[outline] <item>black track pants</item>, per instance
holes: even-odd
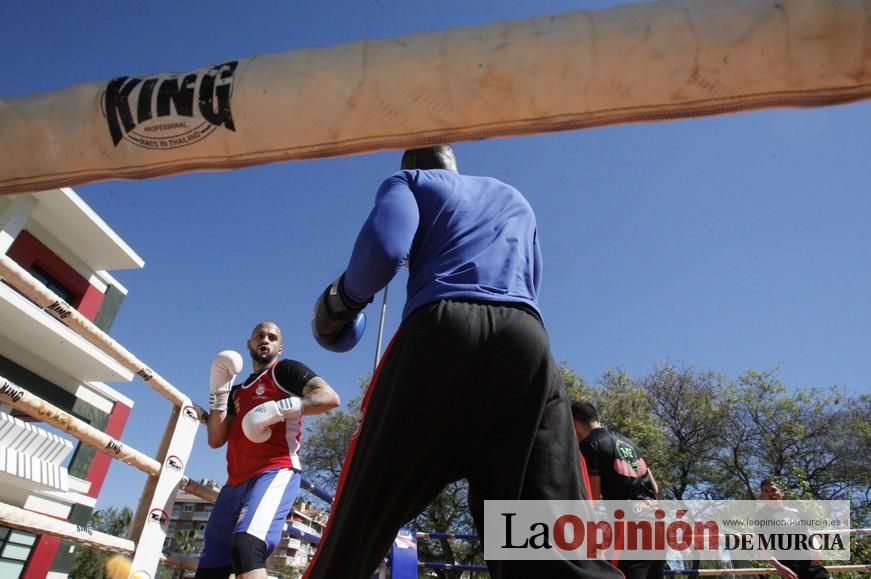
[[[390,345],[363,402],[364,416],[345,461],[329,523],[306,579],[369,579],[388,550],[399,528],[426,508],[448,483],[465,477],[469,482],[469,507],[482,536],[484,499],[578,499],[582,494],[577,445],[568,401],[559,370],[550,353],[548,337],[539,319],[524,309],[506,305],[443,301],[418,309],[402,325]],[[491,575],[497,579],[620,578],[616,569],[604,562],[573,561],[545,562],[518,561],[489,561]]]

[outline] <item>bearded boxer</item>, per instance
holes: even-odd
[[[205,543],[196,574],[197,579],[228,578],[232,572],[239,579],[266,579],[265,561],[280,539],[283,527],[299,489],[301,468],[298,453],[303,415],[323,413],[339,405],[339,397],[329,384],[301,362],[278,358],[282,351],[282,331],[274,322],[264,321],[255,327],[247,344],[254,370],[243,383],[234,385],[236,376],[243,368],[242,356],[234,351],[220,352],[212,362],[210,376],[210,411],[207,424],[209,445],[215,449],[227,444],[228,480],[220,492],[208,522],[204,538]]]
[[[584,496],[570,407],[558,366],[553,359],[537,301],[542,268],[534,211],[519,191],[497,179],[459,174],[451,146],[405,151],[399,171],[385,180],[376,194],[375,205],[359,233],[346,271],[326,288],[316,303],[312,331],[317,342],[333,351],[347,351],[362,337],[363,309],[407,261],[409,273],[403,319],[367,391],[361,421],[346,458],[328,525],[306,579],[369,579],[401,526],[421,512],[450,482],[465,478],[469,483],[469,507],[482,536],[484,499],[577,499]],[[620,577],[618,571],[603,561],[487,561],[491,576],[498,579],[544,577],[551,579]]]

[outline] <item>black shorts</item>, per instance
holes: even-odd
[[[479,532],[483,535],[483,500],[488,499],[579,499],[582,495],[578,452],[570,408],[560,372],[551,355],[548,336],[539,318],[525,308],[504,304],[443,301],[422,307],[409,316],[397,332],[364,398],[362,423],[352,441],[344,466],[328,525],[306,579],[369,579],[389,549],[399,528],[425,509],[448,483],[464,478],[469,481],[469,506]],[[488,561],[493,578],[607,578],[621,575],[605,562],[571,561],[549,562]]]

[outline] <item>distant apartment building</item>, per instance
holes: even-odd
[[[316,546],[309,542],[285,530],[279,543],[267,562],[268,569],[278,569],[285,565],[304,570],[315,555]],[[328,517],[328,511],[298,498],[292,510],[288,525],[309,535],[320,537],[323,533]]]
[[[177,494],[173,510],[171,514],[164,548],[173,552],[185,552],[188,556],[199,557],[203,548],[203,535],[214,505],[203,499],[182,491]],[[304,570],[314,555],[314,547],[310,542],[300,539],[286,529],[282,534],[282,538],[267,562],[267,568],[274,571],[286,566]],[[323,532],[328,512],[324,509],[318,508],[298,498],[295,503],[288,521],[288,526],[292,526],[310,535],[320,536]],[[221,488],[216,481],[202,480],[202,484],[217,490]],[[187,571],[183,577],[193,577],[195,572]]]
[[[108,332],[128,291],[109,272],[141,268],[144,262],[72,189],[64,188],[34,193],[0,196],[0,251],[27,271],[102,330]],[[105,382],[129,382],[134,378],[131,372],[3,281],[0,281],[0,376],[116,438],[120,438],[134,403]],[[0,404],[0,502],[87,526],[112,460],[61,431]],[[0,525],[0,577],[34,579],[66,577],[79,546],[48,535],[25,532]]]

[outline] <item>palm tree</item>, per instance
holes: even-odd
[[[198,548],[200,541],[196,531],[192,528],[191,528],[177,530],[174,540],[175,546],[175,550],[180,553],[186,555],[194,551]],[[184,574],[184,569],[177,569],[177,577],[182,578]]]

